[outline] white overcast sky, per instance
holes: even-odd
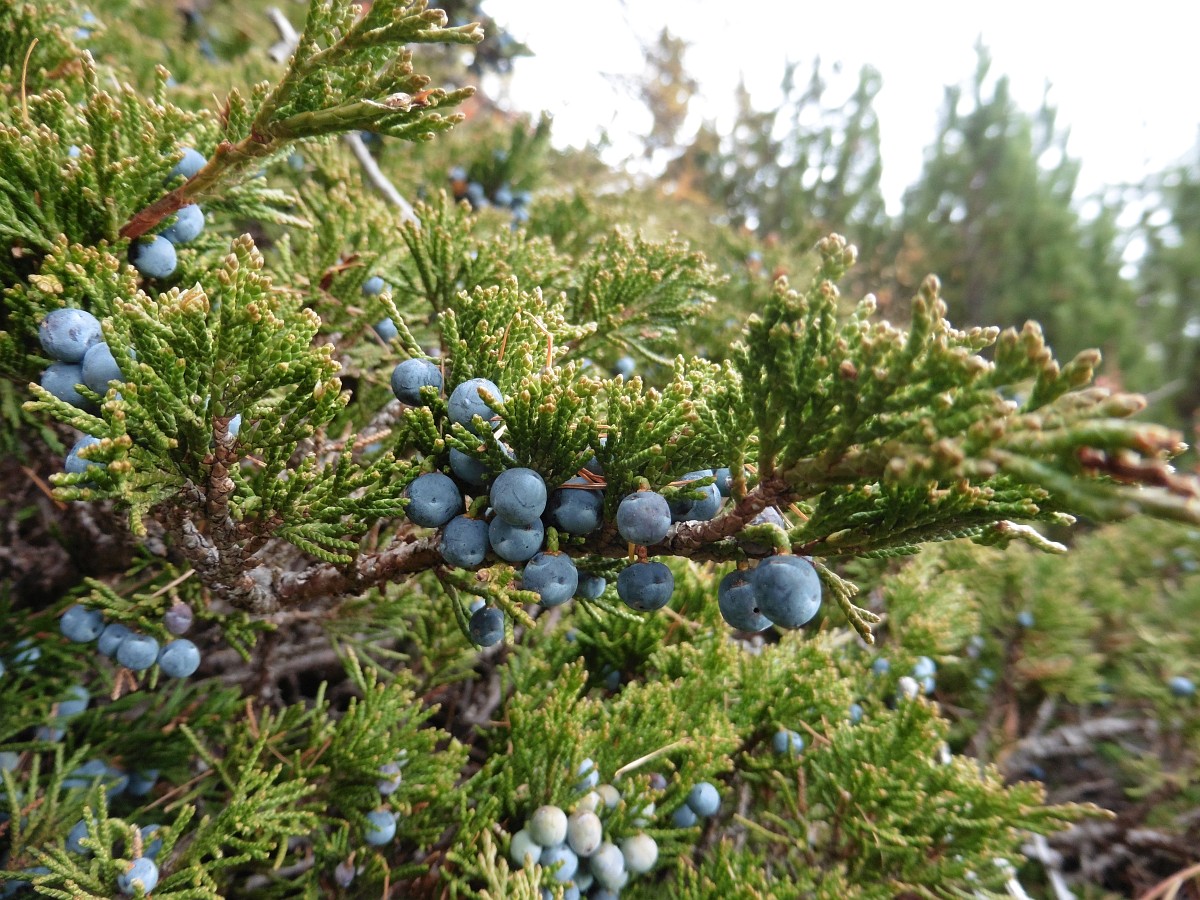
[[[703,85],[694,110],[704,118],[730,122],[734,86],[743,77],[760,109],[774,104],[785,60],[799,61],[803,71],[817,55],[830,64],[838,61],[851,79],[865,63],[880,71],[884,85],[876,101],[883,143],[883,186],[890,210],[896,212],[901,194],[919,175],[924,150],[934,137],[945,84],[967,82],[974,70],[976,41],[980,36],[993,54],[993,74],[1008,74],[1017,100],[1028,112],[1037,108],[1047,82],[1062,125],[1070,129],[1069,153],[1082,161],[1081,196],[1111,184],[1133,181],[1185,157],[1200,136],[1200,49],[1200,3],[1030,2],[889,2],[821,3],[775,0],[736,3],[729,0],[486,0],[484,9],[534,50],[536,57],[518,60],[507,92],[512,106],[524,110],[547,109],[553,116],[555,143],[582,147],[606,129],[616,147],[609,160],[635,152],[634,136],[647,129],[648,115],[608,76],[641,74],[644,66],[640,40],[650,41],[664,25],[691,43],[686,67]]]

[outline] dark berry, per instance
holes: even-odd
[[[512,468],[501,472],[495,479],[489,491],[489,499],[496,515],[512,524],[522,526],[529,525],[541,516],[546,507],[547,493],[545,482],[536,471],[526,468]]]
[[[440,392],[443,384],[442,374],[439,367],[426,359],[414,358],[399,363],[395,368],[391,377],[391,387],[396,397],[402,402],[411,406],[423,405],[421,394],[421,388],[426,386],[434,388],[436,392]]]
[[[473,569],[481,565],[486,556],[489,546],[487,523],[479,519],[470,518],[464,515],[458,515],[445,525],[438,547],[439,552],[445,561],[451,565],[469,569]]]
[[[457,486],[450,477],[437,472],[420,475],[406,489],[405,494],[410,500],[405,512],[410,520],[419,525],[426,527],[436,528],[446,524],[463,509],[463,498]]]
[[[797,628],[809,622],[817,613],[821,604],[821,582],[816,570],[809,561],[795,556],[774,556],[763,561],[752,571],[750,578],[757,592],[760,611],[773,623],[784,628]]]
[[[623,539],[633,544],[644,545],[656,544],[665,538],[671,524],[671,513],[669,504],[663,496],[653,491],[639,491],[626,496],[619,505],[616,517],[617,528]]]
[[[674,579],[671,571],[665,564],[656,561],[631,563],[619,575],[617,581],[617,592],[621,599],[632,609],[645,612],[660,609],[669,602],[674,586]]]
[[[764,616],[759,608],[758,592],[750,579],[748,571],[735,570],[723,577],[718,587],[718,603],[720,612],[725,621],[734,628],[750,632],[760,632],[770,627],[771,621]]]
[[[570,557],[561,553],[539,552],[524,567],[522,578],[522,588],[539,593],[543,606],[552,607],[567,602],[576,592],[578,585],[578,571]]]

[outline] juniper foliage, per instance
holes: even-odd
[[[606,218],[593,199],[537,198],[527,227],[494,209],[473,210],[442,190],[446,161],[385,146],[363,172],[359,132],[418,142],[448,135],[469,87],[434,88],[414,70],[407,44],[477,42],[481,33],[416,0],[313,1],[290,58],[267,81],[229,90],[216,109],[158,69],[150,92],[128,86],[139,69],[111,51],[130,35],[126,0],[105,0],[93,58],[81,11],[65,4],[11,5],[0,13],[0,67],[14,76],[0,96],[0,232],[9,250],[0,261],[0,392],[15,485],[46,493],[4,519],[15,536],[23,519],[73,523],[98,546],[72,549],[69,572],[0,586],[0,738],[7,819],[0,827],[8,887],[24,880],[45,897],[106,897],[155,833],[162,898],[418,895],[541,897],[552,877],[537,864],[514,872],[508,842],[536,807],[590,802],[579,768],[589,758],[611,790],[597,808],[610,841],[645,831],[658,842],[658,867],[629,883],[628,895],[872,896],[1002,889],[1022,840],[1101,813],[1088,805],[1044,805],[1037,785],[1006,785],[999,769],[939,753],[952,728],[932,701],[896,696],[900,663],[926,652],[953,657],[979,620],[968,584],[946,594],[930,568],[968,551],[1002,569],[1000,549],[953,550],[887,578],[888,605],[854,600],[891,559],[952,538],[1062,550],[1040,528],[1137,515],[1195,523],[1197,486],[1169,466],[1183,446],[1175,432],[1131,418],[1141,401],[1092,386],[1094,352],[1059,365],[1038,330],[954,329],[935,278],[924,282],[905,327],[881,321],[869,296],[848,311],[838,290],[856,251],[837,234],[820,241],[802,275],[757,292],[675,236],[655,237]],[[492,559],[477,573],[444,564],[433,532],[407,521],[405,489],[422,473],[447,470],[454,449],[490,469],[531,466],[553,487],[584,471],[604,497],[604,525],[587,537],[548,533],[548,547],[611,582],[632,557],[665,559],[677,585],[670,608],[639,616],[606,592],[549,612],[522,586],[519,568]],[[781,552],[813,557],[831,601],[808,633],[734,636],[719,616],[714,587],[727,570]],[[191,680],[135,673],[57,635],[56,616],[75,602],[164,642],[166,610],[187,603],[206,661]],[[39,386],[38,322],[64,305],[95,313],[122,377],[75,408]],[[613,525],[617,502],[634,489],[695,498],[681,475],[722,465],[733,471],[731,500],[714,520],[678,523],[658,546],[630,549]],[[454,423],[435,390],[412,408],[390,398],[390,368],[413,356],[441,361],[446,394],[473,377],[498,384],[495,422]],[[127,262],[129,244],[187,203],[201,202],[211,223],[166,280],[143,279]],[[687,355],[688,335],[724,301],[749,298],[756,310],[727,345]],[[532,171],[542,147],[506,134],[501,158],[482,146],[471,170],[498,179]],[[722,812],[703,827],[678,828],[669,818],[699,781],[720,785]],[[471,600],[504,611],[505,644],[479,652],[468,639]],[[892,678],[872,675],[867,652],[881,623],[900,651]],[[381,162],[392,186],[435,185],[412,209],[375,195]],[[75,431],[98,437],[79,475],[54,470]],[[395,814],[398,838],[379,848],[363,840],[371,811]],[[187,145],[202,149],[209,162],[182,184],[166,180]],[[782,759],[769,746],[780,727],[802,732],[810,749]],[[57,718],[77,682],[92,700],[85,712]],[[632,353],[639,373],[609,378],[603,366]],[[462,512],[483,517],[487,492],[468,489]],[[259,54],[227,64],[247,76],[267,66]],[[67,850],[65,836],[82,820],[86,854]],[[119,788],[124,772],[150,784],[146,794]],[[397,332],[388,340],[373,329],[386,316]]]

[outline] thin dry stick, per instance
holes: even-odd
[[[420,227],[420,221],[410,203],[404,198],[381,170],[357,132],[347,132],[343,137],[362,167],[368,179],[385,198],[399,210],[402,219]]]
[[[1162,896],[1175,896],[1182,886],[1189,878],[1200,876],[1200,862],[1186,869],[1179,872],[1160,883],[1140,898],[1140,900],[1155,900]]]
[[[657,749],[652,752],[632,761],[619,769],[614,773],[614,780],[618,779],[623,775],[678,747],[687,745],[691,742],[691,738],[684,738]]]
[[[402,218],[419,226],[420,222],[411,205],[399,192],[382,171],[359,136],[356,132],[349,132],[344,135],[344,139],[362,167],[368,179],[383,196],[399,210]],[[294,52],[299,42],[300,36],[282,11],[272,6],[265,12],[279,32],[281,40],[269,50],[269,54],[278,62],[282,63]]]
[[[22,69],[21,83],[20,87],[22,115],[24,121],[27,126],[29,125],[29,117],[28,113],[26,92],[27,70],[32,53],[38,43],[38,38],[33,38],[25,56]]]

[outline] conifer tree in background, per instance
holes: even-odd
[[[873,221],[849,196],[877,197],[877,170],[846,162],[850,188],[822,175],[804,221],[793,197],[732,204],[816,245],[803,258],[779,249],[793,277],[772,283],[720,265],[746,237],[690,220],[699,248],[661,230],[663,210],[637,217],[638,192],[617,203],[555,180],[543,123],[462,121],[473,94],[456,66],[503,68],[518,47],[480,55],[472,7],[448,16],[418,0],[313,0],[307,9],[240,2],[223,22],[124,0],[83,8],[61,1],[0,7],[0,361],[4,459],[0,463],[0,734],[2,893],[60,897],[729,897],[989,895],[1015,889],[1024,847],[1105,813],[1094,805],[1046,804],[1036,782],[1007,783],[990,758],[992,731],[972,742],[934,700],[982,702],[963,682],[1009,661],[994,592],[1032,553],[1062,553],[1041,530],[1138,516],[1163,532],[1200,521],[1196,483],[1170,467],[1183,444],[1172,430],[1132,419],[1139,398],[1093,386],[1094,351],[1058,364],[1037,329],[953,328],[934,276],[917,286],[908,321],[892,324],[839,290],[857,255],[846,238],[810,232],[812,222]],[[1178,655],[1137,686],[1183,723],[1176,732],[1192,753],[1200,723]],[[1084,701],[1096,668],[1042,687]],[[867,80],[859,99],[864,141],[873,141]],[[1091,602],[1116,616],[1112,588]],[[1067,647],[1100,636],[1077,626]]]
[[[980,45],[976,71],[965,95],[962,86],[947,87],[938,136],[928,152],[922,177],[905,195],[900,230],[905,244],[895,270],[901,287],[911,291],[926,271],[937,271],[967,323],[1018,326],[1030,317],[1041,321],[1051,345],[1064,354],[1090,347],[1102,348],[1118,371],[1132,368],[1142,359],[1141,346],[1124,338],[1136,325],[1131,289],[1119,276],[1120,262],[1084,250],[1097,243],[1089,230],[1104,227],[1103,219],[1094,226],[1080,219],[1075,192],[1079,163],[1067,154],[1067,135],[1056,125],[1056,111],[1046,102],[1032,114],[1021,111],[1010,94],[1008,78],[992,75],[990,54]]]
[[[1139,289],[1138,308],[1144,324],[1141,335],[1146,345],[1146,354],[1161,363],[1165,375],[1161,392],[1165,406],[1192,435],[1196,426],[1196,411],[1200,406],[1200,239],[1200,148],[1193,148],[1190,159],[1155,177],[1144,189],[1150,200],[1140,231],[1146,240],[1146,252],[1139,265]]]
[[[737,95],[738,116],[731,132],[724,136],[714,123],[705,123],[682,154],[668,169],[669,177],[694,185],[721,208],[736,227],[749,226],[758,236],[796,248],[811,246],[823,233],[840,232],[853,233],[860,252],[860,266],[869,274],[856,276],[856,285],[878,274],[877,250],[881,249],[888,229],[880,182],[882,166],[878,120],[872,104],[882,84],[878,72],[864,67],[851,94],[843,101],[829,98],[829,71],[817,59],[805,81],[796,63],[787,65],[781,82],[782,99],[775,110],[757,110],[743,85]]]

